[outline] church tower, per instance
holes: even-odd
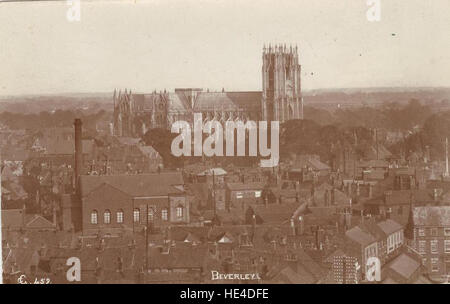
[[[262,114],[263,120],[284,122],[293,119],[303,119],[303,102],[301,92],[301,67],[298,61],[298,54],[297,46],[287,48],[286,45],[276,45],[273,47],[269,45],[267,48],[264,45],[262,58],[263,62],[262,67]]]

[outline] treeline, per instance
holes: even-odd
[[[438,159],[443,160],[445,151],[445,140],[447,137],[450,141],[450,111],[446,111],[444,112],[436,113],[432,115],[424,122],[422,127],[416,132],[412,133],[403,140],[390,147],[391,151],[399,154],[403,153],[407,155],[413,152],[421,154],[425,152],[428,145],[430,152],[431,159]]]
[[[433,113],[431,106],[422,104],[417,99],[411,99],[408,104],[403,104],[392,102],[388,102],[376,107],[364,106],[360,107],[339,109],[332,111],[311,107],[305,107],[305,118],[312,120],[319,124],[324,125],[334,124],[346,127],[353,127],[362,126],[368,128],[381,128],[393,131],[407,131],[416,126],[422,125]]]
[[[282,159],[288,158],[293,154],[312,154],[319,155],[321,160],[327,162],[337,157],[344,147],[352,147],[361,158],[365,156],[364,154],[368,147],[374,144],[375,140],[374,131],[365,127],[353,127],[333,125],[327,125],[323,126],[309,119],[303,120],[292,120],[285,123],[281,126],[280,143],[280,155]]]
[[[37,130],[45,128],[64,127],[72,127],[75,118],[81,118],[83,122],[83,126],[88,129],[91,128],[95,129],[96,124],[101,121],[110,120],[112,114],[105,111],[106,110],[101,110],[94,113],[88,113],[84,111],[76,110],[57,110],[53,112],[44,111],[37,114],[26,114],[6,112],[0,113],[0,123],[14,130],[22,129]]]

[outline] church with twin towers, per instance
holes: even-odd
[[[152,128],[164,128],[170,130],[173,122],[180,120],[192,122],[194,113],[202,113],[203,121],[216,120],[225,125],[226,121],[232,120],[245,122],[249,120],[256,121],[278,121],[282,123],[288,120],[297,119],[303,119],[303,102],[301,90],[301,66],[298,59],[298,46],[275,45],[263,46],[262,57],[262,91],[227,91],[223,89],[217,92],[196,88],[177,88],[172,92],[165,91],[146,93],[135,93],[130,90],[119,91],[115,90],[113,96],[114,107],[113,132],[115,136],[140,137]]]

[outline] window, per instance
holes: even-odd
[[[124,213],[123,215],[123,210],[119,210],[116,215],[116,219],[117,223],[123,223],[123,219]]]
[[[439,271],[438,258],[431,258],[431,271],[433,272],[437,272]]]
[[[104,213],[104,223],[106,224],[110,224],[111,220],[111,214],[109,210],[106,210]]]
[[[148,221],[150,222],[154,220],[154,210],[153,208],[149,208],[148,211]]]
[[[166,209],[162,209],[161,214],[162,220],[167,221],[168,219],[168,210]]]
[[[422,258],[422,263],[425,267],[426,265],[427,259],[426,258]]]
[[[176,214],[177,218],[182,218],[183,216],[183,208],[182,206],[178,206],[176,209]]]
[[[419,230],[418,228],[418,232],[419,236],[423,236],[421,237],[425,236],[425,229],[420,228]]]
[[[431,231],[431,235],[433,236],[437,236],[437,228],[431,228],[430,231]]]
[[[255,198],[260,198],[261,196],[261,191],[255,191]]]
[[[450,228],[444,228],[444,232],[445,236],[450,236]]]
[[[237,192],[236,194],[236,198],[239,199],[243,198],[243,193],[241,192]]]
[[[445,253],[450,253],[450,240],[445,240],[444,243],[444,247]]]
[[[419,241],[419,253],[424,254],[426,253],[426,241]]]
[[[98,224],[98,212],[95,210],[91,212],[91,224]]]
[[[135,223],[139,222],[140,220],[140,210],[136,208],[135,208],[133,212],[133,219]]]
[[[438,253],[438,241],[436,240],[431,240],[431,253],[435,253],[434,254]]]

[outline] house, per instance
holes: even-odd
[[[361,271],[363,275],[367,272],[368,268],[367,264],[367,260],[371,257],[379,257],[378,245],[377,238],[371,234],[365,231],[359,226],[356,226],[345,232],[347,244],[345,251],[350,253],[350,255],[356,257],[358,260],[359,265],[361,265]]]
[[[420,259],[418,261],[417,257],[407,253],[402,253],[386,265],[381,269],[382,283],[385,284],[412,284],[417,283],[422,284],[423,282],[422,271],[421,267],[422,267]]]
[[[265,186],[264,183],[259,182],[245,183],[230,183],[230,182],[226,184],[226,202],[229,206],[240,207],[246,210],[245,205],[254,204],[262,204],[262,193]]]
[[[197,275],[198,277],[203,276],[206,266],[208,255],[208,247],[204,245],[180,244],[173,245],[172,243],[168,243],[161,246],[155,246],[150,249],[148,261],[148,271],[151,273],[180,274],[184,274],[188,273]]]
[[[212,205],[211,208],[218,210],[226,210],[226,189],[225,180],[227,173],[224,169],[220,168],[208,168],[210,169],[203,170],[199,172],[195,175],[195,179],[198,184],[206,184],[209,190],[210,199],[209,199]]]
[[[336,214],[344,212],[352,207],[352,199],[343,192],[330,185],[327,183],[323,183],[319,186],[312,188],[312,193],[310,201],[308,204],[308,210],[317,216],[327,217]]]
[[[251,204],[246,211],[245,216],[245,220],[247,224],[256,224],[273,225],[290,223],[291,219],[299,218],[298,217],[305,206],[300,203],[294,202],[293,203],[279,204]]]
[[[331,167],[324,163],[320,161],[319,156],[315,155],[296,155],[291,163],[288,170],[288,175],[292,180],[295,176],[299,180],[303,182],[314,180],[314,178],[323,177],[328,176],[331,172]]]
[[[82,175],[80,180],[82,211],[82,227],[83,233],[110,232],[116,230],[142,231],[148,224],[152,229],[173,224],[189,223],[189,203],[186,199],[183,177],[180,172],[165,172],[158,174],[118,175],[104,175],[96,176]]]
[[[377,239],[378,249],[378,257],[382,265],[392,257],[393,257],[398,250],[404,243],[404,231],[403,226],[393,220],[389,219],[385,219],[377,222],[374,218],[370,218],[364,221],[358,226],[367,232],[371,234]]]
[[[7,209],[1,211],[1,228],[3,232],[20,231],[56,231],[56,224],[48,220],[42,216],[38,214],[26,214],[24,209]]]
[[[422,257],[422,263],[425,267],[428,273],[432,276],[438,276],[446,274],[450,274],[450,206],[423,206],[421,207],[414,207],[412,212],[413,228],[413,237],[412,242],[413,246],[419,253]]]
[[[405,226],[409,218],[409,214],[411,205],[437,205],[446,200],[446,194],[442,189],[438,189],[423,189],[401,190],[386,190],[383,195],[377,196],[364,202],[364,209],[366,213],[374,215],[387,215],[392,219]]]

